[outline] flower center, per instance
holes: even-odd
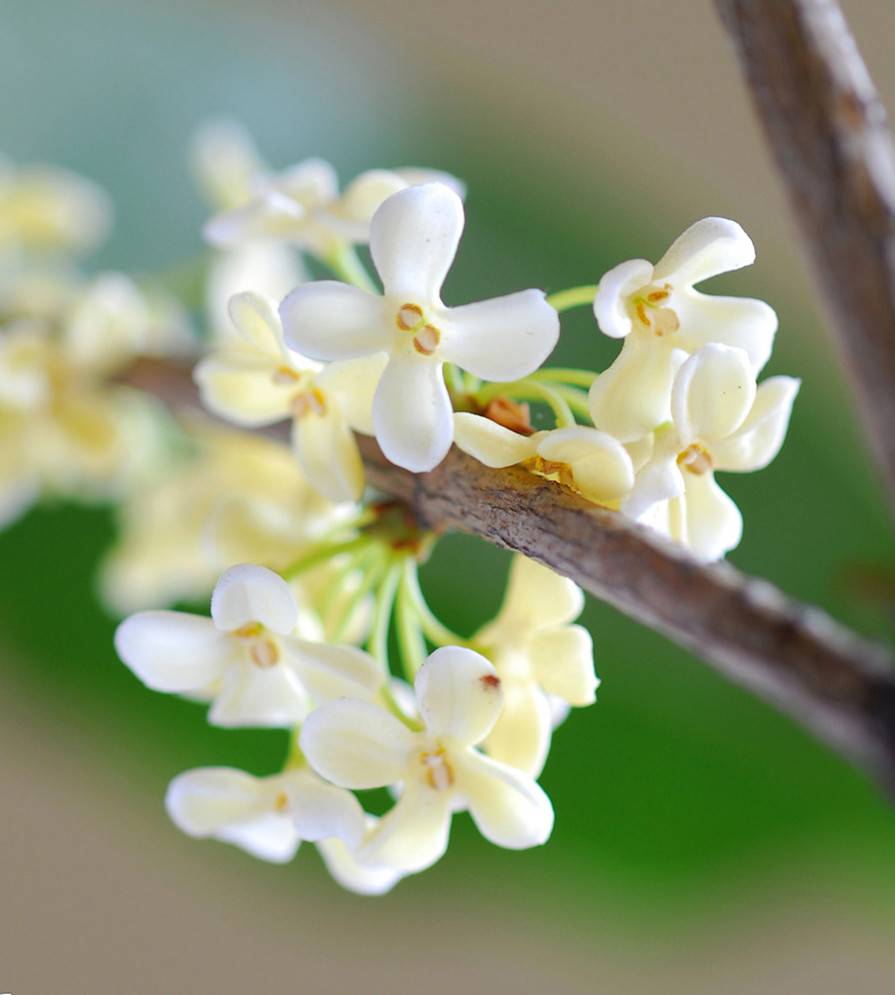
[[[433,355],[441,341],[441,332],[437,327],[427,322],[423,309],[415,303],[406,303],[401,305],[396,314],[396,325],[401,331],[413,334],[412,344],[415,350],[422,355],[429,356]]]
[[[246,624],[233,632],[236,637],[244,640],[250,662],[260,669],[269,669],[278,663],[280,656],[279,647],[275,639],[268,635],[262,623],[256,621]]]
[[[276,369],[272,375],[273,383],[279,386],[288,386],[297,382],[301,379],[301,374],[290,368],[285,366],[281,366]]]
[[[677,455],[677,465],[694,475],[701,476],[711,471],[714,465],[712,456],[708,450],[698,443],[693,443]]]
[[[311,414],[323,417],[327,411],[326,397],[318,387],[313,387],[297,394],[292,401],[292,408],[295,418],[301,418]]]
[[[288,795],[285,791],[281,791],[276,796],[274,800],[274,810],[279,814],[287,814],[290,809],[290,803]]]
[[[435,790],[442,791],[449,789],[454,784],[454,772],[447,759],[446,752],[442,746],[432,751],[422,752],[419,757],[419,761],[424,770],[424,775],[429,786]]]
[[[663,337],[677,331],[681,325],[675,310],[662,305],[670,296],[673,289],[670,284],[664,284],[661,288],[650,290],[646,288],[633,298],[632,302],[639,322],[645,327],[651,329],[657,337]]]
[[[571,466],[566,463],[546,459],[538,455],[522,461],[521,465],[533,473],[555,481],[571,489],[577,489]]]

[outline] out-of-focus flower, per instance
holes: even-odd
[[[575,490],[590,501],[615,508],[633,486],[634,472],[631,458],[623,445],[606,433],[586,426],[573,426],[526,435],[509,429],[486,417],[466,412],[454,413],[454,438],[458,447],[484,464],[496,468],[519,464],[539,475],[559,482]]]
[[[742,517],[736,505],[715,481],[714,471],[750,472],[765,467],[777,455],[785,437],[799,381],[791,377],[773,376],[757,387],[749,356],[743,350],[713,343],[694,353],[681,367],[674,380],[671,402],[672,423],[657,432],[652,456],[638,472],[634,488],[621,507],[628,514],[661,528],[674,540],[686,545],[695,556],[706,561],[718,559],[738,544],[742,533]]]
[[[382,297],[334,280],[309,283],[294,290],[280,306],[287,342],[304,355],[320,360],[341,360],[387,352],[389,358],[373,399],[373,421],[376,437],[390,461],[416,472],[430,470],[445,457],[453,437],[452,407],[442,374],[445,360],[486,379],[504,381],[522,378],[536,369],[551,352],[559,334],[559,318],[540,291],[529,290],[457,308],[447,308],[440,299],[441,287],[454,258],[464,224],[463,204],[455,192],[440,183],[412,187],[391,196],[376,213],[371,226],[371,252],[385,289]]]
[[[358,700],[342,700],[318,709],[306,720],[301,733],[301,747],[315,771],[339,786],[356,790],[399,785],[400,797],[393,809],[385,815],[356,853],[362,863],[393,868],[409,873],[421,870],[437,861],[446,849],[453,811],[468,809],[479,830],[494,844],[511,848],[526,848],[544,843],[552,831],[553,811],[549,799],[532,778],[479,752],[475,747],[488,737],[500,714],[503,702],[500,680],[491,664],[479,654],[456,646],[436,650],[416,675],[415,690],[424,729],[415,733],[378,705]]]
[[[374,659],[356,648],[302,640],[293,636],[299,621],[298,606],[291,588],[278,574],[256,565],[238,565],[225,572],[215,587],[211,604],[211,618],[170,611],[141,612],[128,618],[118,628],[114,642],[121,658],[147,686],[160,691],[181,693],[213,702],[208,721],[221,726],[290,726],[302,722],[314,705],[343,697],[372,698],[380,688],[385,677]]]
[[[19,248],[29,251],[57,250],[78,252],[92,249],[105,238],[111,225],[112,209],[106,194],[93,183],[59,167],[41,165],[16,167],[6,159],[0,159],[0,249]]]
[[[673,244],[655,266],[642,258],[621,263],[602,277],[594,302],[594,312],[600,328],[608,336],[625,339],[621,353],[610,367],[595,380],[590,393],[590,409],[594,424],[624,442],[637,441],[668,419],[672,379],[681,360],[709,342],[742,348],[747,353],[752,371],[757,374],[769,358],[778,321],[774,312],[766,303],[751,299],[705,295],[695,290],[693,285],[716,275],[750,265],[755,259],[754,245],[738,223],[720,218],[706,218],[692,225]]]
[[[166,805],[171,818],[182,831],[196,838],[212,838],[236,845],[254,856],[276,863],[284,863],[293,859],[302,841],[315,841],[330,873],[345,888],[363,894],[381,894],[391,889],[400,877],[400,873],[390,868],[372,868],[361,865],[353,855],[375,820],[367,818],[354,794],[325,783],[308,769],[288,770],[281,774],[260,778],[232,768],[211,767],[186,771],[172,781],[167,792]]]
[[[513,557],[506,594],[499,614],[471,638],[472,643],[488,656],[501,680],[505,700],[502,713],[482,745],[489,755],[536,778],[543,768],[557,716],[565,716],[564,705],[585,706],[593,703],[599,682],[594,672],[592,638],[583,626],[570,624],[580,615],[584,604],[583,593],[573,582],[520,555]]]
[[[353,430],[372,434],[372,407],[374,390],[387,360],[383,354],[332,364],[323,369],[286,347],[275,305],[259,295],[246,293],[235,296],[230,303],[230,313],[241,338],[201,361],[194,372],[205,406],[217,414],[242,426],[263,426],[291,417],[293,446],[311,485],[334,502],[358,500],[364,488],[364,471]]]

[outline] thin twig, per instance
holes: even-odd
[[[793,601],[768,582],[745,576],[726,564],[705,566],[618,513],[596,507],[557,484],[536,477],[521,469],[491,470],[454,448],[434,472],[417,475],[388,463],[373,439],[358,439],[371,486],[406,502],[423,528],[461,531],[537,559],[580,584],[586,591],[692,651],[729,678],[776,705],[895,791],[895,663],[885,649],[847,630],[818,609]],[[188,371],[170,364],[143,362],[132,371],[129,381],[178,407],[199,405]],[[288,437],[276,428],[277,438]]]
[[[817,281],[829,308],[876,459],[895,499],[895,149],[882,104],[836,0],[716,0],[716,5],[733,40],[759,116],[776,159],[814,265]]]

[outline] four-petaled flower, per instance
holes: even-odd
[[[377,440],[390,461],[415,472],[431,470],[445,457],[453,438],[452,407],[441,369],[446,361],[488,380],[509,381],[531,374],[546,358],[558,341],[559,317],[540,291],[530,290],[451,309],[441,302],[441,288],[455,255],[464,224],[463,204],[457,194],[441,183],[411,187],[390,197],[373,216],[370,235],[372,257],[385,289],[382,297],[336,281],[313,282],[298,287],[284,301],[280,309],[287,342],[302,354],[318,360],[340,360],[386,352],[389,360],[378,383],[373,404],[373,424]]]
[[[682,233],[655,266],[640,258],[619,264],[602,277],[594,302],[594,312],[600,328],[607,336],[625,339],[622,351],[611,366],[595,380],[590,393],[590,411],[595,425],[624,442],[637,441],[668,419],[671,384],[682,354],[690,354],[710,342],[743,348],[756,375],[769,359],[778,318],[766,303],[751,299],[705,295],[695,290],[693,285],[716,275],[750,265],[755,259],[754,245],[738,223],[720,218],[705,218]]]
[[[322,776],[337,785],[355,790],[399,785],[400,796],[395,806],[384,816],[356,853],[362,864],[391,867],[408,873],[421,870],[437,861],[446,850],[453,811],[468,809],[479,830],[493,843],[510,848],[526,848],[544,843],[552,831],[553,811],[549,799],[532,778],[514,768],[484,755],[475,747],[487,738],[499,717],[503,703],[501,682],[493,666],[477,653],[456,646],[435,650],[417,673],[415,688],[423,729],[414,732],[379,706],[370,702],[346,700],[323,706],[309,717],[302,728],[300,744],[311,765]]]
[[[116,630],[115,645],[120,657],[146,685],[155,690],[184,694],[199,700],[213,701],[208,721],[219,726],[291,726],[303,721],[314,705],[345,696],[372,698],[385,680],[381,669],[371,656],[353,647],[306,641],[293,635],[299,620],[298,606],[289,585],[278,575],[261,566],[239,565],[225,572],[213,591],[210,618],[172,611],[145,611],[127,618]]]
[[[701,348],[682,365],[674,380],[671,399],[672,423],[657,432],[652,455],[639,470],[632,493],[622,503],[622,510],[636,518],[645,518],[706,562],[719,558],[739,543],[742,532],[742,516],[732,500],[714,480],[714,471],[750,472],[767,466],[780,451],[800,381],[783,375],[770,378],[757,387],[749,356],[741,349],[715,344]]]

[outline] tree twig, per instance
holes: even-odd
[[[818,283],[830,311],[870,440],[891,496],[895,499],[895,151],[883,106],[836,0],[716,0],[716,5],[733,40],[759,116],[776,159],[813,263]]]
[[[768,582],[743,575],[727,564],[703,566],[674,546],[616,512],[596,507],[564,488],[517,468],[491,470],[454,448],[443,463],[431,473],[418,475],[389,464],[372,438],[358,438],[370,485],[407,503],[422,526],[437,531],[458,530],[537,559],[578,583],[586,591],[690,650],[732,680],[780,708],[895,791],[895,663],[885,649],[845,629],[820,610],[791,600]],[[129,382],[155,394],[175,407],[199,406],[188,370],[162,362],[142,362],[130,373]],[[274,433],[284,441],[289,435],[275,428]]]

